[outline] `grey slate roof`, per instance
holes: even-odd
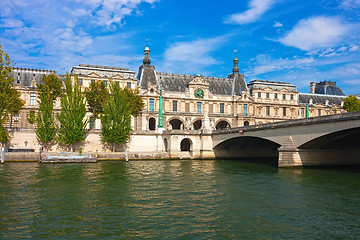
[[[15,84],[19,84],[26,87],[30,87],[31,86],[31,82],[34,78],[37,84],[41,82],[41,79],[43,75],[56,74],[56,71],[48,70],[34,69],[24,68],[20,68],[14,67],[11,72],[10,75],[14,78],[14,82]]]
[[[283,82],[271,81],[257,80],[253,80],[249,82],[248,87],[250,89],[261,89],[270,88],[274,90],[279,91],[283,89],[286,89],[291,92],[297,92],[296,86],[289,83]]]
[[[156,74],[158,79],[161,83],[163,89],[167,91],[180,92],[184,92],[188,88],[188,84],[197,76],[195,75],[187,75],[181,74],[167,73],[157,72]],[[218,95],[232,95],[232,79],[227,78],[223,78],[211,77],[202,76],[203,79],[209,82],[209,89],[211,93]]]
[[[328,104],[331,105],[336,105],[341,106],[341,104],[344,100],[347,97],[345,96],[329,95],[319,94],[301,93],[299,93],[299,103],[305,105],[305,104],[310,102],[310,99],[312,99],[313,104],[325,104],[326,100],[328,100]]]

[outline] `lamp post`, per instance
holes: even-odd
[[[160,91],[159,106],[158,122],[158,128],[163,128],[163,106],[162,91],[161,84],[160,87]]]

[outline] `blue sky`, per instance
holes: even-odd
[[[224,0],[220,1],[198,0],[65,0],[0,0],[0,43],[18,67],[55,70],[60,74],[71,71],[72,66],[80,64],[92,64],[125,67],[137,72],[142,62],[143,52],[149,37],[150,57],[157,71],[223,77],[231,73],[235,49],[239,61],[240,71],[245,74],[246,82],[256,79],[291,82],[302,92],[309,92],[309,82],[327,80],[336,81],[346,94],[360,94],[360,0]]]

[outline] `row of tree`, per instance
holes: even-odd
[[[28,112],[27,118],[30,124],[35,124],[36,136],[45,148],[54,143],[57,142],[70,146],[71,151],[73,151],[75,143],[83,141],[86,137],[87,133],[86,127],[89,122],[87,115],[86,102],[93,117],[101,120],[102,125],[101,136],[104,143],[111,144],[113,151],[115,151],[115,145],[125,143],[129,137],[131,129],[131,116],[135,117],[139,115],[144,105],[143,101],[136,90],[126,89],[122,89],[116,82],[111,82],[108,89],[103,81],[97,81],[91,82],[90,86],[83,92],[76,75],[73,80],[69,74],[66,74],[64,81],[54,74],[50,75],[43,75],[41,83],[37,84],[37,92],[39,108],[37,112],[33,109]],[[20,93],[12,87],[13,78],[10,77],[12,65],[8,55],[0,47],[1,53],[0,78],[0,142],[5,143],[9,140],[9,136],[4,126],[7,117],[17,113],[23,108],[24,101],[20,99]],[[54,110],[55,101],[60,98],[61,111],[55,115]]]

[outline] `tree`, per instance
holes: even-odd
[[[43,145],[46,149],[48,143],[52,142],[55,138],[57,133],[57,125],[56,127],[53,111],[53,107],[55,102],[57,98],[61,96],[62,92],[62,82],[59,77],[54,74],[44,75],[43,74],[41,83],[37,84],[37,91],[39,98],[39,110],[37,115],[36,120],[37,125],[35,131],[38,139]]]
[[[9,55],[3,50],[0,44],[0,142],[3,144],[7,142],[10,138],[6,130],[4,125],[9,115],[15,114],[19,112],[22,108],[25,102],[20,98],[21,94],[15,89],[14,89],[12,85],[13,79],[10,75],[12,68],[14,64],[10,59]]]
[[[350,95],[348,97],[344,99],[344,102],[343,107],[347,112],[360,111],[360,101],[357,97]]]
[[[144,107],[144,103],[142,99],[138,94],[139,93],[138,89],[134,90],[126,88],[124,88],[123,91],[127,99],[125,100],[130,104],[131,110],[131,114],[133,117],[137,117],[143,109]]]
[[[85,97],[81,91],[81,87],[78,82],[78,78],[76,75],[73,83],[70,75],[67,72],[65,82],[65,91],[61,98],[61,112],[57,116],[60,123],[60,128],[58,134],[58,141],[64,144],[69,144],[71,148],[71,151],[73,151],[73,144],[80,141],[84,140],[86,136],[86,132],[85,129],[89,119],[86,119],[86,112]]]
[[[101,133],[101,137],[103,141],[109,143],[113,145],[113,151],[115,151],[116,144],[120,144],[125,143],[128,139],[130,135],[130,131],[132,130],[130,125],[131,121],[131,106],[128,100],[128,98],[124,90],[120,89],[119,85],[113,82],[110,85],[110,93],[107,104],[104,108],[104,112],[101,116],[102,129]]]
[[[93,115],[96,119],[97,118],[103,113],[103,109],[106,104],[108,97],[108,91],[104,82],[105,81],[95,81],[91,82],[90,86],[85,89],[85,94],[87,102],[89,106],[89,110]]]
[[[36,114],[34,109],[30,109],[27,115],[27,119],[28,123],[32,125],[35,124],[36,120]]]

